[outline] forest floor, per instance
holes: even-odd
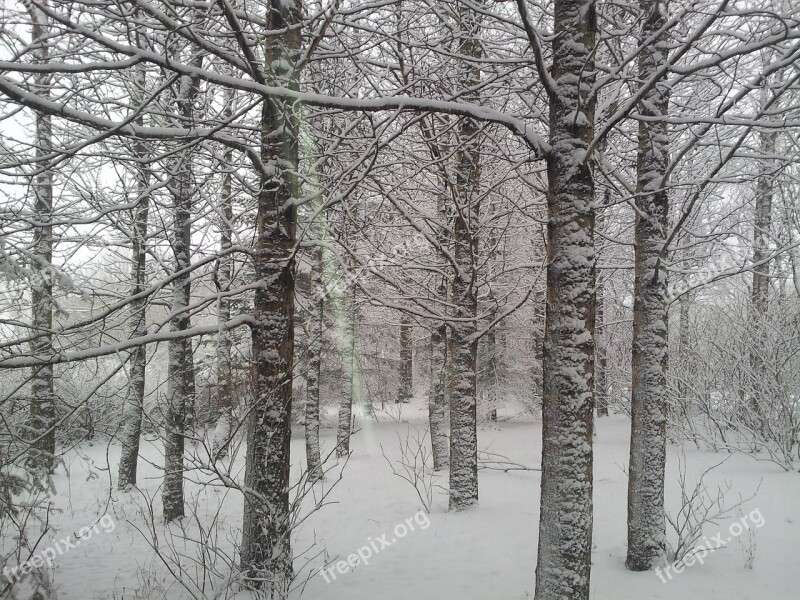
[[[328,472],[326,504],[301,524],[294,543],[299,580],[305,581],[302,597],[318,600],[362,600],[385,597],[389,600],[473,600],[533,598],[540,478],[539,471],[480,470],[480,507],[460,514],[447,513],[447,497],[437,490],[429,515],[419,512],[423,505],[413,487],[393,474],[384,452],[393,461],[400,457],[398,439],[424,435],[426,408],[421,401],[402,406],[402,422],[387,413],[365,423],[352,440],[352,453],[341,480],[332,487],[341,464]],[[66,455],[69,477],[63,468],[56,473],[53,523],[56,539],[73,536],[105,515],[92,535],[53,560],[54,580],[60,600],[192,598],[166,569],[183,565],[182,580],[203,582],[198,557],[219,571],[195,597],[230,597],[221,592],[227,557],[231,556],[241,523],[241,496],[220,486],[202,488],[203,475],[192,475],[186,491],[190,510],[182,523],[164,527],[159,497],[161,455],[157,441],[143,442],[139,489],[123,494],[114,488],[118,447],[101,443],[83,444]],[[694,546],[724,546],[695,556],[704,560],[659,577],[654,572],[632,573],[625,569],[626,511],[629,420],[621,415],[597,420],[594,471],[595,492],[592,597],[605,600],[782,599],[800,598],[800,474],[742,455],[733,455],[705,476],[706,489],[715,498],[719,489],[728,489],[726,507],[759,493],[731,514],[705,526],[705,538]],[[508,457],[514,462],[538,469],[542,424],[503,419],[499,422],[480,425],[479,449]],[[667,506],[673,515],[681,505],[680,467],[684,464],[689,492],[704,471],[729,456],[671,444],[668,449]],[[295,479],[305,456],[302,431],[296,430],[292,444]],[[323,448],[333,449],[335,430],[323,428]],[[354,566],[339,562],[358,552],[363,556]],[[234,472],[243,471],[243,449],[234,460]],[[314,504],[310,494],[302,505],[303,516]],[[154,531],[164,563],[152,549]],[[333,568],[323,575],[318,571],[327,563]],[[750,569],[746,557],[755,552]],[[325,415],[332,427],[333,414]],[[446,475],[437,482],[446,485]]]

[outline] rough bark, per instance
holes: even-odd
[[[456,154],[455,214],[453,232],[453,253],[455,269],[452,285],[453,320],[451,324],[453,383],[450,404],[450,470],[449,509],[455,511],[466,509],[478,503],[477,448],[477,339],[477,283],[476,279],[478,246],[480,159],[479,124],[473,117],[462,117],[458,129],[459,147]],[[476,59],[482,56],[480,13],[470,8],[460,6],[458,15],[460,22],[459,56]],[[480,66],[464,58],[461,82],[465,90],[475,89],[480,84]],[[474,92],[465,94],[465,99],[474,102],[480,101]]]
[[[232,151],[226,148],[220,168],[223,169],[218,220],[220,233],[219,260],[216,271],[216,284],[219,295],[217,320],[220,324],[225,323],[231,319],[231,299],[226,295],[231,287],[234,272],[233,256],[230,251],[232,244],[233,214],[232,179]],[[217,337],[216,354],[215,358],[217,375],[216,396],[215,402],[216,410],[216,424],[212,449],[212,456],[216,459],[226,456],[233,432],[235,403],[234,396],[234,382],[231,356],[232,348],[232,331],[221,327]],[[232,113],[233,93],[229,92],[224,95],[225,108],[222,116],[227,120]]]
[[[402,313],[399,331],[400,361],[399,376],[399,387],[396,403],[406,403],[410,401],[413,394],[413,367],[412,326],[408,317]]]
[[[763,160],[756,183],[754,224],[753,235],[753,266],[749,316],[750,341],[749,359],[752,381],[745,421],[753,429],[760,432],[766,432],[767,426],[759,388],[760,384],[768,376],[764,358],[765,353],[763,328],[765,319],[769,310],[770,276],[770,260],[769,262],[772,222],[773,187],[771,173],[772,161]],[[776,133],[772,131],[764,131],[759,134],[760,151],[766,156],[775,155]]]
[[[551,150],[547,157],[548,193],[547,293],[543,363],[543,434],[540,521],[535,600],[589,599],[592,532],[592,461],[595,273],[594,235],[595,205],[594,183],[585,153],[593,136],[595,103],[592,93],[596,28],[595,4],[593,0],[556,0],[554,7],[554,29],[549,121]]]
[[[261,156],[267,171],[262,176],[257,208],[257,237],[253,258],[256,280],[262,283],[255,292],[252,332],[254,402],[248,413],[244,511],[241,550],[241,567],[253,587],[261,588],[268,598],[286,598],[292,577],[291,520],[289,493],[292,384],[294,341],[293,331],[295,278],[293,253],[296,242],[297,208],[290,200],[297,197],[298,132],[297,107],[292,103],[273,98],[264,98],[262,108],[261,133]],[[267,28],[271,33],[266,39],[264,76],[270,84],[298,89],[298,76],[295,70],[301,46],[300,24],[302,7],[300,1],[270,0],[267,5]]]
[[[485,357],[482,376],[483,380],[482,385],[485,405],[487,408],[487,416],[490,422],[497,422],[497,395],[498,373],[497,348],[497,340],[496,327],[492,327],[486,334],[484,347]],[[491,308],[486,319],[489,323],[497,318],[497,313],[495,308]],[[493,298],[489,301],[494,302]]]
[[[348,286],[339,301],[339,309],[336,316],[337,332],[340,339],[340,347],[342,359],[342,365],[341,398],[338,415],[337,440],[336,455],[341,458],[348,455],[350,451],[350,441],[353,425],[353,412],[357,399],[355,348],[355,337],[356,315],[355,298],[356,290],[355,286]]]
[[[142,345],[133,350],[128,362],[128,386],[122,412],[120,439],[121,452],[118,470],[118,489],[125,489],[135,485],[137,481],[137,471],[146,380],[146,346]],[[132,238],[132,280],[131,295],[135,297],[144,291],[146,282],[148,217],[150,200],[149,187],[150,176],[149,169],[145,166],[148,155],[147,144],[138,140],[134,145],[133,152],[140,165],[135,172],[135,190],[137,202],[133,217]],[[131,300],[130,338],[143,337],[147,333],[146,312],[147,303],[145,298]],[[138,106],[144,91],[145,79],[144,69],[140,68],[136,73],[133,96],[134,105]],[[137,119],[137,125],[143,125],[143,117]]]
[[[633,571],[647,570],[659,562],[665,551],[664,478],[668,393],[666,375],[668,350],[667,327],[667,285],[663,253],[667,233],[669,204],[665,178],[669,160],[669,134],[665,120],[640,121],[638,135],[636,218],[634,256],[635,272],[632,353],[631,439],[628,485],[628,544],[626,566]],[[668,49],[665,38],[661,35],[654,44],[645,45],[639,55],[639,76],[641,81],[650,80],[667,61]],[[639,113],[655,118],[666,117],[668,113],[669,92],[666,82],[662,81],[645,94],[639,106]],[[666,10],[661,0],[647,0],[640,3],[643,21],[641,39],[648,39],[657,33],[666,23]]]
[[[431,385],[429,395],[429,420],[434,470],[438,471],[448,467],[449,463],[449,441],[447,433],[447,407],[445,394],[446,376],[447,328],[444,323],[434,324],[431,333]]]
[[[185,435],[187,423],[187,409],[193,389],[193,367],[191,338],[169,340],[168,349],[167,402],[164,423],[164,464],[165,474],[162,489],[163,516],[166,522],[185,516],[183,480]],[[169,159],[167,166],[169,178],[168,187],[172,201],[173,218],[170,235],[175,271],[172,281],[172,294],[170,331],[176,332],[190,329],[191,323],[187,308],[190,302],[191,291],[190,274],[191,259],[192,203],[196,189],[192,169],[192,149],[182,149]],[[199,92],[199,79],[185,76],[179,79],[173,95],[178,122],[191,122],[195,100]],[[202,59],[199,55],[193,61],[196,67],[201,67]]]
[[[596,337],[596,351],[594,393],[596,408],[598,417],[609,416],[608,404],[607,385],[607,337],[604,327],[604,285],[600,281],[597,286],[596,295],[596,315],[595,319]]]
[[[497,397],[499,373],[499,363],[497,355],[497,332],[498,326],[493,324],[497,316],[497,300],[493,286],[494,280],[493,276],[499,240],[494,229],[487,238],[485,243],[486,251],[486,261],[483,268],[487,271],[484,279],[489,282],[485,301],[487,316],[485,320],[486,326],[490,327],[484,337],[483,351],[480,362],[480,372],[478,384],[488,420],[493,422],[497,422]],[[495,200],[490,204],[491,215],[488,215],[486,221],[490,222],[502,209],[500,205],[501,200]]]
[[[37,172],[32,181],[33,208],[36,224],[33,228],[32,251],[35,262],[31,279],[31,324],[33,336],[31,351],[33,355],[45,355],[52,352],[53,306],[53,287],[54,269],[52,265],[53,243],[53,173],[47,162],[52,149],[52,121],[50,115],[35,113],[35,152]],[[33,369],[31,376],[31,398],[29,427],[31,463],[52,473],[55,463],[55,397],[52,365],[42,365]],[[49,59],[49,48],[46,39],[49,30],[46,16],[35,7],[30,7],[34,44],[33,59],[36,64],[46,64]],[[41,71],[33,75],[33,85],[38,96],[48,98],[52,75]]]
[[[308,353],[307,392],[305,410],[305,435],[307,468],[310,481],[319,481],[323,476],[321,463],[320,440],[320,392],[321,364],[324,324],[324,286],[322,252],[321,245],[314,250],[314,282],[312,298],[312,312],[307,321]]]
[[[442,321],[433,323],[431,327],[431,375],[428,404],[429,412],[429,425],[432,449],[433,466],[436,471],[449,467],[448,406],[450,379],[449,375],[448,354],[449,343],[446,324]],[[445,171],[440,171],[439,176],[441,191],[437,198],[437,214],[441,222],[435,230],[436,239],[439,247],[439,260],[445,264],[447,260],[442,250],[449,247],[452,235],[450,204],[447,197],[450,181]],[[422,132],[434,160],[441,161],[443,152],[435,138],[434,129],[435,120],[429,122],[423,121]],[[435,299],[442,312],[446,311],[449,303],[446,277],[442,276],[441,280],[435,291]]]

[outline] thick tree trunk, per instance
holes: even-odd
[[[118,470],[118,489],[125,489],[135,485],[137,481],[137,471],[146,380],[146,346],[142,345],[132,351],[128,364],[129,383],[123,407],[120,436],[121,453]],[[134,211],[132,233],[132,284],[131,295],[135,297],[144,292],[146,281],[147,238],[150,193],[149,195],[149,171],[145,165],[148,155],[147,145],[142,142],[135,142],[134,155],[140,162],[136,172],[136,183],[137,205]],[[134,338],[141,337],[147,334],[146,311],[146,298],[131,300],[130,336]],[[137,70],[137,76],[134,82],[134,105],[139,106],[145,83],[144,68]],[[138,125],[143,125],[143,120],[140,116],[137,120]]]
[[[293,253],[296,242],[297,207],[291,200],[297,197],[298,132],[297,111],[293,104],[273,98],[264,98],[261,127],[261,153],[266,172],[262,176],[257,213],[257,240],[253,258],[256,278],[261,284],[255,292],[252,338],[254,401],[248,415],[241,567],[253,587],[262,588],[268,598],[286,598],[292,579],[291,520],[289,488],[293,352],[294,294],[295,290]],[[300,24],[302,7],[299,0],[292,2],[269,0],[267,7],[267,29],[272,33],[267,37],[264,75],[269,84],[298,89],[295,67],[302,46]]]
[[[479,221],[480,141],[480,129],[476,120],[470,117],[463,117],[459,126],[459,146],[456,156],[455,218],[453,232],[453,253],[456,269],[452,285],[453,321],[451,325],[453,382],[450,404],[450,471],[449,507],[453,512],[466,509],[478,503],[477,444],[477,339],[477,283],[476,279],[478,250],[477,235]],[[482,56],[480,13],[471,8],[459,7],[460,41],[459,56],[476,59]],[[467,91],[476,88],[480,82],[480,66],[465,59],[461,83]],[[475,102],[480,100],[474,93],[467,93],[465,99]]]
[[[535,600],[589,599],[592,535],[592,466],[595,268],[594,239],[595,201],[594,182],[584,154],[593,136],[595,103],[593,93],[596,20],[594,0],[555,0],[552,81],[554,89],[550,95],[550,153],[547,158],[548,194],[547,296],[543,364],[543,436],[540,520]]]
[[[638,142],[635,251],[634,316],[632,346],[632,367],[631,434],[628,488],[628,546],[626,566],[633,571],[646,570],[656,565],[665,552],[664,475],[668,393],[666,375],[668,349],[667,328],[668,305],[666,273],[663,252],[667,233],[669,208],[665,177],[669,159],[669,135],[666,120],[639,122]],[[641,82],[650,80],[667,61],[668,47],[662,35],[655,43],[644,46],[639,55],[639,74]],[[645,94],[639,106],[640,114],[659,119],[668,115],[669,92],[666,83],[662,81]],[[656,34],[666,23],[666,12],[661,0],[644,0],[641,4],[643,23],[641,39],[645,40]]]
[[[399,332],[400,360],[399,379],[399,389],[396,403],[405,403],[409,402],[413,394],[413,343],[412,334],[413,330],[409,318],[404,314],[402,314]]]
[[[47,161],[52,149],[52,121],[49,115],[37,113],[35,117],[35,150],[37,174],[33,177],[34,213],[36,224],[33,228],[32,251],[36,262],[31,279],[31,323],[33,338],[30,351],[35,355],[44,355],[52,353],[53,305],[53,281],[55,274],[52,264],[53,244],[53,174]],[[55,396],[52,364],[33,368],[31,376],[31,398],[29,428],[31,462],[51,473],[55,465]],[[38,65],[49,62],[49,50],[46,36],[48,32],[46,16],[35,7],[30,7],[34,45],[34,60]],[[34,74],[33,81],[35,92],[39,97],[48,98],[52,74],[43,72]]]

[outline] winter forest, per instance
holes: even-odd
[[[425,600],[796,599],[800,583],[800,0],[3,0],[0,4],[0,581],[0,598],[12,600],[354,599]]]

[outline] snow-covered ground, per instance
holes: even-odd
[[[295,547],[296,568],[308,577],[302,597],[324,600],[353,600],[383,598],[395,600],[533,598],[536,551],[540,472],[481,470],[479,508],[460,514],[447,513],[446,496],[438,493],[429,516],[418,513],[423,505],[412,487],[393,474],[383,452],[393,459],[399,457],[398,438],[424,430],[426,410],[420,402],[403,406],[401,423],[385,414],[363,425],[352,441],[353,455],[323,508],[299,526]],[[631,573],[624,568],[626,528],[626,474],[629,421],[623,416],[598,419],[594,466],[595,496],[592,598],[613,600],[672,599],[800,599],[800,474],[736,454],[706,476],[709,492],[729,484],[728,505],[750,496],[760,486],[757,496],[742,507],[742,513],[705,527],[708,539],[734,538],[664,584],[653,572]],[[108,517],[91,537],[54,559],[54,576],[59,599],[72,600],[188,597],[149,546],[151,505],[161,553],[184,552],[180,562],[196,575],[197,544],[180,542],[181,526],[173,525],[166,531],[159,513],[160,454],[156,443],[143,443],[144,461],[140,461],[141,485],[138,491],[120,493],[114,487],[118,448],[97,443],[83,445],[68,455],[69,477],[61,468],[55,478],[56,540],[72,535],[107,513],[114,521],[113,532]],[[204,489],[189,483],[186,490],[193,508],[182,525],[192,539],[200,538],[198,523],[217,536],[213,544],[221,552],[231,552],[241,522],[241,496],[220,487]],[[479,428],[479,447],[532,467],[538,467],[542,427],[536,422],[503,421]],[[693,485],[700,473],[727,456],[685,447],[687,481]],[[674,512],[681,502],[678,477],[681,449],[670,445],[667,481],[667,506]],[[334,565],[366,547],[372,548],[372,557],[342,573]],[[292,449],[297,472],[304,457],[302,431],[296,431]],[[744,517],[752,525],[739,536],[730,536],[731,525]],[[334,431],[323,429],[324,448],[333,448]],[[754,548],[756,557],[751,569],[745,567],[745,550]],[[317,572],[326,562],[334,566],[325,578]],[[225,573],[224,559],[217,558],[220,575]],[[327,479],[336,480],[336,467]]]

